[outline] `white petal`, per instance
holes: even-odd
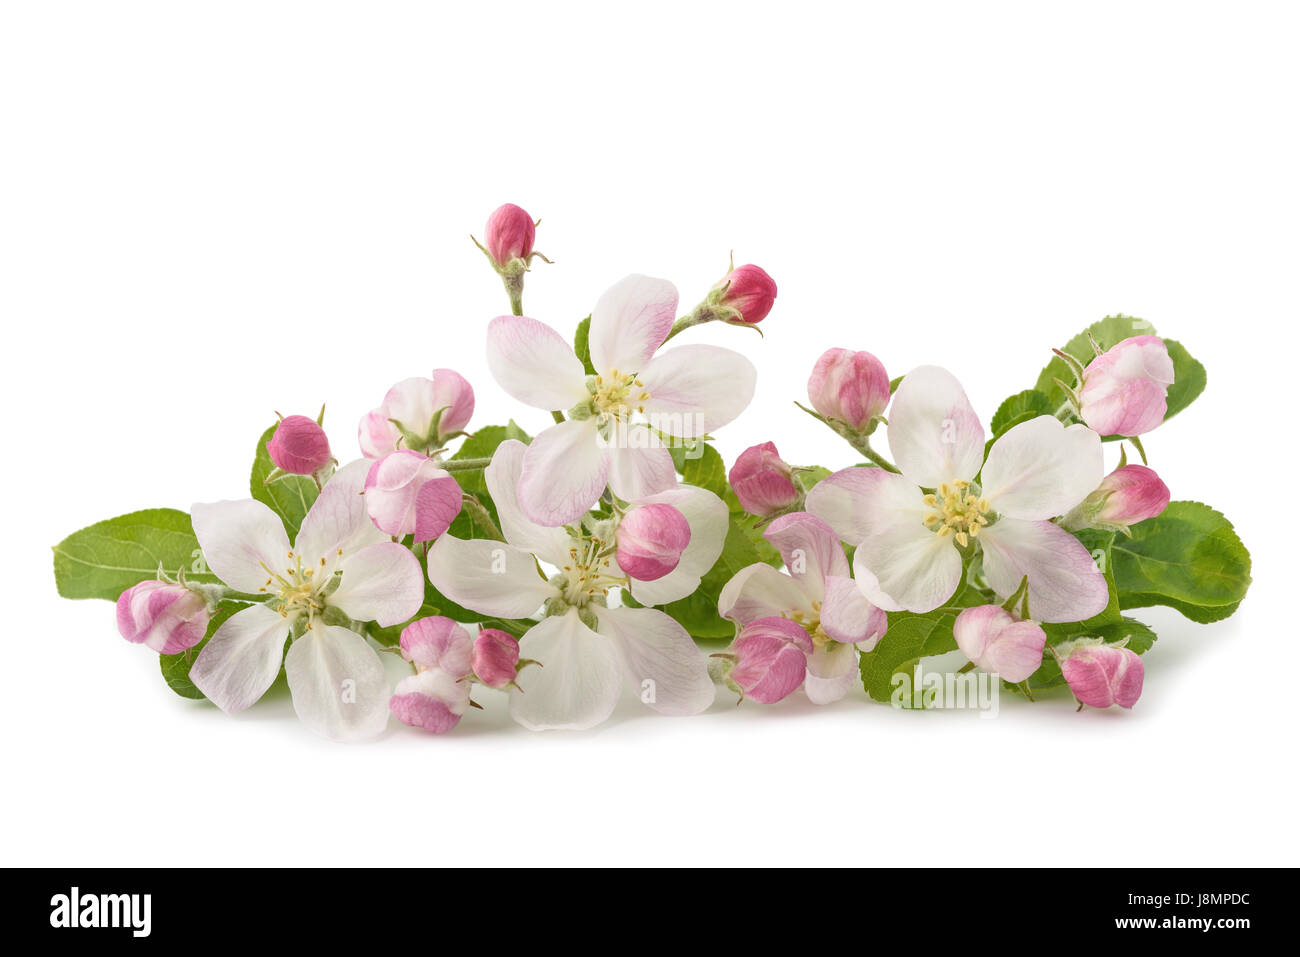
[[[669,435],[692,438],[697,438],[732,421],[747,407],[753,396],[757,371],[747,358],[729,349],[706,345],[692,345],[668,349],[656,356],[639,376],[650,398],[643,403],[652,426]]]
[[[983,460],[984,431],[961,385],[951,373],[936,366],[922,366],[907,374],[896,391],[889,410],[887,432],[888,442],[896,464],[904,475],[916,485],[934,489],[944,482],[974,479]]]
[[[524,317],[499,316],[488,324],[487,360],[490,371],[503,390],[516,399],[535,408],[564,411],[589,399],[585,384],[585,370],[569,343],[552,328],[536,320]]]
[[[887,629],[887,618],[883,610],[871,604],[856,583],[848,577],[831,576],[827,578],[825,594],[820,614],[820,620],[823,630],[837,642],[857,644],[864,651],[871,651]]]
[[[942,605],[952,596],[961,578],[962,570],[961,556],[951,536],[941,537],[917,521],[897,524],[881,533],[870,536],[860,544],[854,554],[853,569],[858,586],[873,604],[888,611],[906,610],[922,614]]]
[[[980,532],[979,540],[983,553],[984,573],[991,587],[1004,598],[1014,593],[1025,576],[1029,576],[1029,614],[1032,619],[1044,622],[1068,622],[1085,620],[1103,611],[1109,601],[1109,590],[1104,576],[1088,551],[1076,538],[1051,522],[1002,518]]]
[[[858,656],[855,646],[851,644],[832,643],[814,650],[813,654],[809,656],[804,685],[805,694],[813,704],[828,704],[842,699],[859,681]]]
[[[518,674],[519,690],[510,691],[510,714],[518,723],[531,730],[565,729],[580,730],[598,725],[609,717],[617,703],[623,683],[620,657],[611,639],[594,633],[580,621],[577,611],[572,609],[564,615],[548,617],[528,631],[520,641],[520,656],[540,662],[541,667],[528,666]]]
[[[571,420],[552,426],[535,437],[525,452],[517,491],[520,507],[530,520],[541,525],[558,526],[576,521],[595,503],[605,489],[609,470],[609,449],[601,445],[594,418],[583,421]]]
[[[370,546],[344,558],[340,567],[342,573],[338,588],[327,598],[328,604],[339,608],[355,621],[374,621],[384,628],[405,622],[418,612],[424,599],[424,583],[419,561],[411,551],[399,543],[387,542]]]
[[[375,527],[366,510],[363,492],[366,475],[374,463],[364,458],[338,470],[326,484],[304,519],[295,543],[295,551],[302,556],[305,565],[316,567],[323,556],[327,562],[326,568],[332,572],[341,556],[381,542],[388,542],[390,538]]]
[[[279,672],[284,655],[284,645],[290,630],[290,623],[279,614],[263,605],[253,605],[233,615],[222,624],[204,646],[190,671],[190,679],[200,691],[228,714],[242,711],[258,700],[272,684]]]
[[[678,297],[677,291],[670,281],[639,275],[631,275],[617,283],[601,295],[591,315],[589,341],[592,364],[599,373],[606,374],[616,370],[623,374],[636,374],[646,366],[667,335],[675,320]]]
[[[268,569],[281,569],[287,566],[290,544],[281,519],[266,505],[255,500],[240,500],[192,505],[192,523],[205,561],[211,571],[225,584],[239,591],[256,594],[270,576]]]
[[[808,512],[823,520],[846,542],[855,545],[871,535],[881,532],[903,521],[920,522],[926,514],[920,489],[903,476],[876,467],[853,467],[836,472],[819,482],[807,495],[805,506]]]
[[[633,425],[629,431],[633,442],[628,447],[614,447],[609,450],[609,463],[608,484],[614,494],[627,501],[632,501],[677,487],[677,478],[670,451],[663,444],[649,445],[641,442],[660,441],[641,425]]]
[[[1064,514],[1080,502],[1101,483],[1104,471],[1100,435],[1083,425],[1066,427],[1053,416],[1043,415],[1013,427],[995,441],[984,464],[981,476],[982,493],[997,512],[1019,519],[1041,520]]]
[[[497,509],[500,529],[510,544],[536,555],[545,561],[558,566],[566,561],[571,538],[568,532],[560,527],[540,525],[527,517],[518,503],[517,490],[527,446],[516,440],[507,440],[500,444],[484,474],[489,493]]]
[[[686,597],[697,589],[703,576],[713,567],[724,547],[729,519],[727,507],[717,496],[707,490],[691,486],[682,486],[639,499],[636,504],[666,504],[678,509],[686,519],[691,530],[691,538],[675,569],[659,579],[650,582],[632,581],[631,588],[634,597],[644,605],[660,605]]]
[[[293,642],[285,659],[285,669],[296,713],[313,730],[333,740],[359,740],[379,735],[387,726],[389,689],[384,669],[377,652],[362,638],[348,629],[318,624]]]
[[[428,554],[428,575],[435,588],[456,603],[482,614],[510,618],[521,618],[533,614],[548,600],[558,594],[558,590],[542,578],[533,555],[505,543],[486,540],[462,540],[444,534],[435,541]]]
[[[654,609],[612,608],[596,608],[599,632],[617,641],[623,656],[626,674],[634,691],[645,704],[659,712],[671,715],[693,715],[707,709],[714,701],[715,687],[708,673],[708,659],[681,625],[664,613]]]
[[[825,522],[809,512],[795,512],[774,519],[763,533],[766,540],[779,550],[791,575],[801,581],[809,595],[819,602],[823,597],[825,580],[829,575],[848,577],[850,569],[837,533]]]
[[[740,570],[727,582],[719,596],[719,612],[723,617],[743,625],[760,618],[789,615],[792,611],[809,616],[812,612],[812,600],[800,583],[789,576],[766,564],[756,563]]]

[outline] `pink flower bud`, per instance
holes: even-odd
[[[858,433],[866,430],[875,416],[883,414],[890,400],[890,380],[883,364],[873,355],[864,351],[855,352],[840,348],[833,348],[826,351],[818,360],[808,381],[808,396],[813,408],[825,418],[842,422]]]
[[[672,572],[677,566],[684,551],[691,539],[691,530],[685,517],[678,509],[666,504],[649,504],[636,507],[625,515],[618,526],[616,558],[620,568],[629,576],[640,581],[654,581]]]
[[[404,659],[415,664],[422,670],[435,669],[445,672],[458,679],[471,674],[474,643],[466,629],[451,619],[443,616],[433,616],[417,620],[404,628],[400,637],[400,650]]]
[[[532,252],[535,240],[535,223],[528,213],[520,207],[512,204],[505,204],[496,209],[489,217],[486,228],[486,247],[494,262],[501,267],[515,259],[527,259]]]
[[[739,687],[746,696],[766,705],[781,700],[799,687],[806,675],[807,657],[813,653],[813,645],[807,632],[793,621],[779,616],[756,619],[743,629],[732,644],[730,651],[736,660],[727,677]]]
[[[738,457],[727,477],[742,507],[751,514],[764,517],[773,515],[797,503],[800,499],[800,493],[793,481],[791,467],[781,459],[773,442],[767,442],[747,449]]]
[[[372,465],[365,481],[365,505],[370,518],[381,531],[399,537],[412,534],[416,543],[429,541],[444,533],[461,510],[462,492],[458,483],[433,460],[418,452],[403,450],[390,453]]]
[[[469,683],[461,681],[444,671],[435,668],[407,677],[398,682],[389,703],[390,711],[401,721],[410,726],[419,727],[433,733],[445,733],[456,726],[469,705],[470,695]]]
[[[1140,657],[1132,650],[1114,645],[1084,644],[1076,647],[1062,664],[1062,672],[1076,698],[1082,703],[1097,708],[1106,708],[1115,703],[1125,708],[1131,708],[1141,694],[1144,676],[1144,667]]]
[[[497,629],[482,629],[475,638],[473,649],[473,672],[480,682],[490,687],[499,689],[504,688],[515,680],[520,653],[519,643],[512,635]]]
[[[1101,507],[1094,517],[1094,521],[1100,524],[1126,527],[1161,514],[1170,501],[1170,491],[1154,470],[1142,465],[1132,464],[1115,470],[1106,477],[1093,495],[1101,495]]]
[[[210,618],[207,600],[201,595],[184,586],[155,580],[139,583],[121,594],[116,605],[117,624],[121,635],[130,642],[141,643],[162,654],[176,654],[199,643],[205,636]]]
[[[313,475],[331,462],[332,456],[328,439],[322,427],[313,419],[300,415],[291,415],[281,420],[267,447],[272,462],[284,472],[300,475]]]
[[[472,386],[452,369],[435,369],[431,379],[416,377],[399,382],[388,391],[381,406],[367,414],[360,422],[358,437],[363,455],[369,458],[379,458],[400,448],[424,451],[438,448],[449,438],[462,431],[469,422],[476,405]]]
[[[1047,637],[1041,626],[1032,621],[1018,619],[998,605],[985,605],[965,609],[958,615],[953,627],[955,639],[962,653],[984,671],[997,674],[1008,682],[1017,683],[1027,679],[1040,667]]]
[[[1173,364],[1164,341],[1155,336],[1142,335],[1123,340],[1088,364],[1084,371],[1084,381],[1079,393],[1081,418],[1092,429],[1102,435],[1137,436],[1150,431],[1162,423],[1167,409],[1166,394],[1175,377]]]
[[[777,295],[777,285],[764,270],[756,265],[746,264],[731,270],[718,284],[715,288],[721,289],[726,286],[720,302],[740,313],[740,321],[751,325],[759,323],[770,313]]]

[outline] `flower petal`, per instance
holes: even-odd
[[[652,426],[669,435],[698,439],[733,420],[747,407],[753,396],[757,371],[747,358],[729,349],[707,345],[692,345],[673,348],[659,354],[641,371],[640,378],[649,396],[643,405]]]
[[[595,503],[604,490],[608,479],[610,450],[601,444],[594,419],[582,421],[569,420],[544,430],[527,446],[517,489],[518,501],[525,515],[536,524],[558,526],[576,521]]]
[[[907,374],[895,393],[889,412],[888,441],[895,462],[903,474],[916,485],[934,489],[944,482],[974,479],[983,460],[984,432],[979,420],[958,380],[947,370],[933,366],[922,366]]]
[[[819,482],[807,495],[805,506],[808,512],[823,520],[845,541],[855,546],[868,537],[904,522],[916,524],[922,521],[926,513],[920,488],[902,476],[876,467],[853,467],[836,472]]]
[[[820,612],[820,623],[827,635],[837,642],[857,644],[864,651],[871,651],[888,628],[887,616],[884,611],[870,603],[857,584],[849,577],[831,576],[826,579],[825,595]]]
[[[838,536],[827,523],[809,512],[795,512],[774,519],[763,533],[765,539],[778,549],[791,575],[802,582],[810,597],[819,602],[823,597],[825,580],[829,576],[849,576],[849,564]]]
[[[686,597],[697,589],[704,574],[710,570],[720,555],[724,546],[729,517],[726,505],[713,492],[692,486],[681,486],[637,500],[638,505],[661,504],[672,506],[682,513],[691,529],[691,537],[674,570],[657,580],[646,582],[634,580],[630,584],[633,595],[641,604],[660,605]]]
[[[248,500],[193,504],[191,512],[194,531],[209,569],[225,584],[239,591],[255,594],[265,585],[272,569],[283,568],[291,548],[282,521],[269,507],[259,501]]]
[[[1035,620],[1045,622],[1083,621],[1098,614],[1106,608],[1109,600],[1108,584],[1089,552],[1076,538],[1051,522],[1002,518],[983,530],[979,537],[983,553],[984,573],[991,587],[1003,598],[1015,593],[1026,574],[1029,579],[1029,614]]]
[[[792,612],[810,616],[813,610],[811,598],[799,582],[769,565],[756,563],[740,570],[727,582],[719,596],[719,614],[744,626],[757,619],[786,616]]]
[[[322,557],[327,561],[325,568],[332,572],[341,557],[377,543],[389,541],[389,536],[380,531],[369,518],[363,494],[366,477],[374,463],[366,458],[339,469],[326,484],[304,518],[295,543],[295,552],[302,556],[305,564],[316,566]]]
[[[676,288],[670,281],[639,275],[630,275],[617,283],[601,295],[592,312],[589,335],[590,351],[593,366],[601,375],[616,370],[624,374],[637,374],[648,364],[655,352],[664,341],[675,320],[678,297]]]
[[[864,540],[854,553],[853,570],[858,586],[873,604],[888,611],[905,610],[923,614],[940,606],[951,597],[960,581],[962,573],[961,556],[951,536],[941,537],[917,521],[897,524]]]
[[[379,655],[362,637],[345,628],[318,624],[293,642],[285,658],[285,669],[296,714],[312,730],[334,740],[360,740],[376,736],[385,729],[388,719],[389,686]]]
[[[585,370],[569,343],[548,325],[527,317],[499,316],[488,324],[487,360],[490,371],[503,390],[519,401],[536,408],[563,411],[589,399],[585,384]]]
[[[805,694],[813,704],[829,704],[842,699],[859,679],[858,656],[854,645],[834,643],[816,649],[808,658],[804,686]]]
[[[328,604],[339,608],[355,621],[374,621],[384,628],[407,621],[419,611],[424,598],[423,577],[419,562],[409,549],[397,543],[387,542],[370,546],[345,557],[340,565],[341,577],[338,587],[327,599]]]
[[[435,541],[428,554],[428,575],[434,587],[453,601],[480,614],[510,618],[520,618],[533,614],[548,600],[558,594],[558,590],[541,576],[533,555],[505,543],[486,540],[462,540],[445,534]]]
[[[291,625],[283,616],[260,603],[239,611],[221,624],[199,654],[190,671],[190,679],[199,690],[225,712],[232,714],[244,710],[259,699],[276,679],[284,656],[284,646]]]
[[[1104,471],[1101,441],[1097,433],[1082,425],[1065,426],[1053,416],[1042,415],[1012,427],[994,442],[981,473],[982,493],[997,512],[1019,519],[1041,520],[1064,514],[1080,502],[1101,483]]]
[[[490,496],[497,509],[500,529],[510,544],[529,552],[554,565],[562,565],[566,561],[571,539],[569,533],[561,527],[541,525],[528,518],[519,505],[517,491],[527,446],[516,440],[506,440],[498,446],[484,475]]]
[[[522,669],[516,679],[519,689],[510,691],[510,714],[521,725],[532,730],[566,729],[581,730],[595,726],[607,719],[614,709],[621,693],[623,681],[620,657],[611,639],[597,634],[582,623],[576,610],[570,609],[566,614],[547,618],[529,630],[520,641],[520,656],[540,662],[541,667],[532,666]]]
[[[622,653],[626,674],[634,690],[645,704],[662,713],[672,715],[693,715],[706,710],[715,698],[715,686],[708,673],[708,659],[681,625],[657,609],[597,608],[598,632],[616,641]]]
[[[628,431],[632,443],[625,447],[613,447],[609,449],[609,463],[608,484],[613,493],[624,500],[632,501],[677,487],[677,478],[671,455],[667,447],[657,444],[659,440],[643,425],[633,424]]]

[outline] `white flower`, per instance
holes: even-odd
[[[190,671],[191,680],[207,697],[229,714],[243,710],[259,699],[275,679],[283,661],[296,712],[312,729],[334,739],[357,739],[381,733],[388,717],[388,683],[379,656],[366,640],[340,622],[373,620],[386,627],[404,622],[418,612],[425,593],[419,563],[408,549],[391,541],[368,519],[361,491],[370,462],[362,461],[336,472],[307,514],[292,546],[279,517],[263,503],[251,500],[196,504],[192,510],[194,529],[208,566],[217,577],[236,591],[269,598],[229,617],[208,641]],[[284,644],[292,634],[294,640],[285,655]]]
[[[1052,622],[1084,620],[1102,611],[1108,602],[1107,582],[1083,544],[1048,519],[1062,515],[1083,500],[1102,481],[1103,461],[1099,435],[1082,425],[1065,427],[1052,416],[1039,416],[1007,430],[984,458],[984,431],[959,383],[948,371],[935,367],[920,367],[906,376],[896,392],[889,414],[888,441],[901,475],[878,468],[849,468],[826,478],[809,493],[806,508],[829,523],[844,540],[857,546],[853,564],[857,584],[874,604],[889,611],[927,612],[942,605],[954,593],[962,575],[962,549],[977,545],[982,554],[984,576],[995,592],[1006,598],[1028,577],[1029,608],[1034,620]]]
[[[680,346],[654,356],[674,323],[678,293],[668,281],[631,275],[601,295],[592,313],[589,336],[591,361],[598,374],[590,378],[567,341],[547,325],[526,317],[500,316],[488,328],[488,364],[497,381],[512,397],[539,409],[571,412],[570,419],[545,430],[526,449],[518,492],[519,503],[531,522],[555,527],[575,521],[595,503],[607,485],[619,497],[631,501],[675,487],[676,479],[669,451],[645,423],[670,436],[697,438],[737,417],[752,399],[756,374],[751,362],[733,351],[709,345]]]
[[[709,491],[685,487],[660,494],[684,514],[692,526],[691,541],[674,572],[650,583],[629,583],[614,560],[614,542],[607,521],[586,535],[532,521],[515,496],[528,447],[511,440],[500,444],[485,475],[507,541],[461,540],[445,534],[433,544],[427,560],[432,584],[450,599],[481,614],[510,618],[529,617],[544,608],[546,616],[520,639],[520,655],[542,665],[521,670],[510,694],[511,715],[527,729],[585,729],[601,723],[612,713],[626,681],[647,705],[667,715],[689,715],[705,710],[715,698],[706,658],[686,631],[669,616],[653,608],[607,607],[607,593],[615,587],[630,587],[647,600],[671,601],[691,593],[722,550],[727,508]],[[541,574],[538,559],[560,569],[548,580]]]

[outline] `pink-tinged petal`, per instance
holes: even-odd
[[[1174,368],[1165,343],[1157,336],[1143,335],[1125,339],[1091,362],[1084,370],[1084,383],[1079,393],[1081,419],[1101,435],[1139,435],[1152,430],[1162,422],[1167,410],[1167,388],[1174,382]]]
[[[575,522],[593,506],[605,489],[610,469],[610,450],[602,445],[594,418],[583,421],[569,420],[546,429],[533,440],[524,453],[517,493],[520,506],[530,521],[546,526],[558,526]]]
[[[660,713],[671,715],[693,715],[706,710],[714,701],[715,687],[708,673],[708,659],[681,625],[664,613],[654,609],[620,608],[595,608],[599,633],[615,640],[621,652],[628,680],[642,702]]]
[[[276,612],[263,605],[253,605],[238,612],[221,624],[199,654],[190,671],[190,679],[199,690],[225,712],[233,714],[246,709],[263,695],[278,675],[284,655],[284,645],[290,630],[290,623]]]
[[[468,425],[475,407],[474,393],[471,384],[455,370],[439,368],[432,372],[433,390],[433,403],[435,410],[442,410],[438,431],[440,436],[449,436],[461,431]]]
[[[1111,645],[1087,645],[1077,649],[1062,664],[1062,672],[1074,695],[1081,703],[1098,708],[1106,708],[1113,704],[1130,709],[1140,696],[1144,677],[1144,667],[1139,656],[1131,650]]]
[[[1046,640],[1046,633],[1036,622],[1018,619],[997,605],[984,605],[963,610],[954,622],[954,637],[963,654],[984,671],[997,675],[1009,682],[1018,683],[1029,678],[1040,667]]]
[[[468,682],[459,681],[451,675],[439,670],[429,670],[405,678],[398,682],[388,703],[390,712],[407,726],[418,727],[435,734],[446,733],[456,726],[469,706],[470,687]]]
[[[807,659],[807,671],[804,682],[805,694],[813,704],[829,704],[841,700],[859,681],[858,655],[854,645],[833,643],[815,649]]]
[[[984,558],[984,572],[991,587],[1004,598],[1014,594],[1024,577],[1028,576],[1029,614],[1033,619],[1044,622],[1067,622],[1087,620],[1104,610],[1109,600],[1108,584],[1088,550],[1073,536],[1051,522],[1003,518],[983,530],[979,536]]]
[[[750,514],[763,517],[770,517],[796,504],[802,495],[793,482],[793,469],[781,459],[774,443],[766,442],[746,449],[739,456],[726,477],[742,507]]]
[[[528,631],[520,641],[521,656],[541,663],[524,669],[517,676],[518,689],[510,692],[510,712],[515,721],[531,730],[581,730],[596,726],[608,718],[618,702],[623,684],[620,656],[611,640],[594,632],[582,623],[575,609],[563,615],[548,617]]]
[[[333,460],[327,436],[323,429],[314,419],[301,415],[290,415],[280,421],[272,438],[267,444],[267,452],[275,466],[287,473],[301,475],[312,475],[324,468]]]
[[[453,620],[444,616],[431,616],[414,622],[404,628],[400,637],[400,649],[403,658],[423,669],[439,669],[458,679],[471,674],[474,649],[474,641],[466,629]]]
[[[696,591],[702,578],[713,566],[722,552],[729,522],[727,506],[712,492],[692,486],[681,486],[639,500],[636,504],[643,505],[663,504],[672,506],[684,515],[690,528],[690,540],[673,570],[661,578],[646,582],[632,580],[630,588],[636,600],[645,605],[661,605],[686,597]]]
[[[116,614],[119,631],[127,641],[143,644],[161,654],[176,654],[199,643],[205,635],[211,616],[206,598],[185,586],[158,581],[142,582],[123,592],[116,603]]]
[[[541,576],[534,556],[505,543],[486,540],[461,540],[445,534],[432,545],[428,557],[428,573],[431,582],[437,590],[461,606],[485,615],[509,618],[522,618],[533,614],[560,591]]]
[[[985,434],[978,417],[958,380],[949,371],[933,366],[922,366],[907,374],[896,391],[889,411],[888,442],[896,464],[907,479],[917,486],[932,488],[957,480],[971,480],[978,473],[982,462]]]
[[[358,443],[363,455],[368,458],[374,459],[397,450],[401,434],[389,419],[383,409],[376,409],[366,414],[358,425]]]
[[[449,475],[442,475],[424,483],[420,488],[416,498],[415,511],[416,518],[413,541],[418,544],[430,541],[445,533],[460,512],[463,502],[463,494],[459,484]]]
[[[289,560],[290,544],[280,519],[266,504],[251,499],[192,505],[191,513],[194,531],[209,569],[225,584],[241,592],[257,594],[270,576],[268,569],[282,569]]]
[[[822,354],[815,365],[807,385],[808,397],[814,409],[826,418],[843,422],[856,431],[864,431],[876,416],[883,415],[890,399],[890,379],[882,363],[870,353],[833,347]]]
[[[745,626],[730,647],[729,653],[735,656],[735,663],[728,673],[728,678],[740,688],[745,696],[764,704],[775,703],[796,690],[805,678],[808,658],[813,652],[813,644],[804,628],[785,618],[768,617],[759,619]]]
[[[446,531],[461,509],[463,496],[459,484],[432,459],[421,453],[401,449],[373,462],[365,481],[365,507],[373,523],[385,534],[400,537],[413,534],[416,544],[431,540]]]
[[[838,536],[828,524],[808,512],[796,512],[775,518],[763,533],[765,539],[779,551],[791,575],[802,582],[807,593],[815,600],[822,600],[825,579],[830,576],[849,576],[849,564]]]
[[[569,343],[550,327],[536,320],[524,317],[500,316],[490,322],[488,328],[487,360],[490,371],[502,389],[514,398],[535,408],[565,411],[590,398],[585,386],[585,370]]]
[[[423,577],[419,562],[408,548],[396,543],[387,542],[370,546],[345,557],[340,564],[341,576],[337,589],[327,597],[328,604],[338,608],[356,621],[374,621],[384,628],[407,621],[419,611],[424,597]]]
[[[378,653],[360,636],[345,628],[317,624],[293,642],[285,658],[285,670],[296,714],[312,730],[332,740],[351,741],[372,738],[383,732],[388,722],[389,685]]]
[[[1100,483],[1104,471],[1101,441],[1097,433],[1082,425],[1065,426],[1053,416],[1043,415],[1012,427],[994,442],[981,473],[982,494],[997,512],[1019,519],[1042,520],[1064,514],[1084,499]]]
[[[900,523],[920,524],[928,512],[923,503],[923,494],[918,487],[903,476],[876,467],[853,467],[836,472],[819,482],[807,495],[805,509],[827,523],[843,541],[856,545],[873,534],[881,533]]]
[[[733,420],[747,407],[753,396],[757,372],[748,359],[733,350],[707,345],[689,345],[669,349],[656,356],[639,375],[649,396],[643,405],[652,426],[669,435],[688,438],[699,438]]]
[[[1097,490],[1102,496],[1100,509],[1093,518],[1094,522],[1105,525],[1126,527],[1161,514],[1170,502],[1170,491],[1154,470],[1142,465],[1130,464],[1115,470],[1104,479]]]
[[[636,505],[625,514],[618,524],[616,536],[616,561],[623,572],[632,579],[651,582],[664,577],[676,568],[690,539],[691,531],[685,516],[673,506],[665,504]]]
[[[528,518],[519,505],[517,492],[527,446],[516,440],[506,440],[498,446],[484,474],[489,493],[497,508],[500,530],[510,544],[536,555],[545,561],[557,566],[565,563],[571,543],[570,534],[561,527],[541,525]]]
[[[812,599],[798,581],[763,563],[756,563],[740,570],[725,585],[719,596],[719,615],[744,626],[756,620],[796,613],[807,617],[813,613]]]
[[[321,558],[326,558],[325,571],[316,574],[332,572],[341,558],[371,545],[388,541],[389,536],[380,531],[369,518],[363,493],[366,479],[373,464],[370,460],[362,459],[338,470],[327,483],[303,520],[295,545],[295,553],[302,557],[305,566],[317,567]]]
[[[602,294],[592,312],[589,336],[591,362],[599,374],[607,374],[615,370],[622,374],[634,374],[643,370],[665,339],[675,320],[678,297],[677,291],[670,281],[639,275],[631,275],[620,281]]]
[[[951,536],[941,537],[917,521],[897,524],[867,538],[858,547],[854,554],[853,569],[858,586],[873,604],[888,611],[905,610],[924,614],[944,604],[953,594],[961,580],[962,568],[961,556]]]
[[[519,206],[507,203],[499,207],[490,215],[485,228],[485,243],[490,256],[498,266],[504,266],[516,258],[528,259],[533,251],[536,224],[531,216]]]
[[[886,631],[888,624],[886,613],[868,600],[855,582],[847,577],[831,576],[826,579],[825,593],[820,614],[820,623],[827,635],[837,642],[856,644],[863,651],[871,651]]]
[[[618,446],[609,448],[608,485],[613,493],[624,500],[633,501],[677,487],[677,478],[670,451],[659,442],[661,441],[642,425],[633,424],[628,430],[629,445],[625,447]]]
[[[472,657],[472,670],[477,680],[492,688],[503,689],[516,679],[520,657],[519,641],[513,636],[499,629],[483,628],[474,639]]]

